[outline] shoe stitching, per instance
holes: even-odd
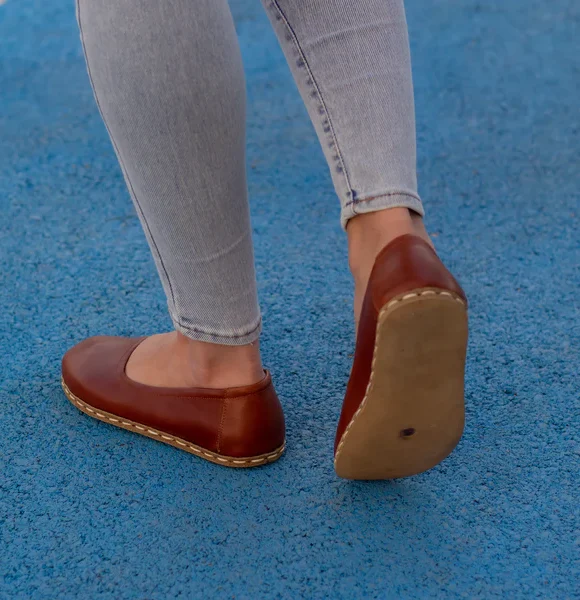
[[[374,378],[375,366],[378,347],[378,335],[376,335],[371,366],[371,372],[363,400],[351,419],[342,436],[338,446],[334,460],[335,467],[350,429],[358,417],[364,409],[371,391]],[[435,295],[448,296],[457,301],[464,306],[467,306],[465,301],[458,296],[448,291],[425,290],[420,292],[415,292],[407,294],[399,298],[392,300],[383,307],[379,313],[377,321],[377,331],[382,316],[386,311],[397,304],[420,296]]]
[[[62,379],[61,382],[62,386],[68,399],[76,405],[80,409],[94,414],[104,421],[109,421],[113,423],[120,423],[132,429],[136,429],[178,444],[179,446],[186,447],[197,455],[207,457],[225,464],[248,465],[255,465],[258,463],[265,463],[279,458],[285,449],[285,444],[274,453],[257,458],[242,460],[225,458],[214,453],[210,453],[203,450],[194,445],[186,443],[180,439],[149,428],[142,427],[136,424],[110,417],[92,409],[85,403],[75,396]]]
[[[224,427],[225,417],[228,405],[228,399],[227,397],[222,400],[222,409],[219,427],[218,429],[216,445],[217,452],[220,453],[221,451],[222,432]]]

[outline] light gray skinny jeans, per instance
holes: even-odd
[[[86,60],[97,103],[108,130],[161,277],[175,329],[195,340],[240,346],[258,339],[261,328],[249,217],[245,166],[245,80],[238,42],[227,0],[77,0],[77,13]],[[342,227],[355,215],[391,207],[405,207],[424,214],[417,190],[414,108],[409,49],[403,0],[263,0],[325,153],[340,202]]]

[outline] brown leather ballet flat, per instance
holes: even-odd
[[[428,470],[448,456],[460,440],[464,426],[464,373],[468,333],[467,300],[464,292],[427,242],[415,235],[404,235],[393,240],[377,256],[366,291],[360,318],[353,365],[336,434],[334,466],[338,476],[350,479],[389,479],[409,476]]]
[[[144,338],[102,337],[88,338],[69,350],[62,360],[62,385],[67,398],[83,412],[97,419],[171,445],[212,462],[229,467],[251,467],[273,462],[283,454],[285,441],[285,426],[282,408],[273,386],[270,374],[266,371],[262,381],[249,386],[225,389],[181,388],[164,388],[139,384],[126,376],[125,367],[131,353]]]

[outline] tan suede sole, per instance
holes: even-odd
[[[270,453],[258,456],[241,458],[224,456],[195,445],[187,441],[149,427],[97,409],[89,405],[73,394],[61,377],[61,383],[65,394],[72,404],[84,413],[96,419],[170,445],[200,457],[211,462],[228,467],[241,468],[255,467],[273,462],[281,456],[285,449],[285,444]]]
[[[371,374],[365,397],[342,437],[335,456],[335,470],[340,477],[351,479],[390,479],[410,476],[430,469],[450,454],[460,440],[464,426],[464,374],[468,332],[467,309],[462,299],[448,291],[426,287],[404,294],[390,301],[379,313]]]

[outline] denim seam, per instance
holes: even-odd
[[[182,324],[179,318],[172,314],[171,316],[174,321],[182,328],[189,331],[196,333],[200,333],[204,335],[229,339],[234,339],[246,337],[254,333],[259,329],[262,324],[262,319],[260,318],[257,325],[252,329],[242,334],[224,334],[212,332],[201,329],[187,325]]]
[[[173,306],[177,309],[178,307],[176,299],[168,272],[153,236],[149,225],[131,182],[126,168],[120,152],[109,127],[100,104],[90,67],[88,55],[84,40],[84,35],[81,22],[81,17],[80,0],[76,0],[77,18],[82,46],[86,61],[88,75],[93,92],[96,104],[115,151],[131,194],[135,201],[153,245],[154,251],[158,258],[169,287]]]
[[[295,46],[311,80],[317,94],[329,127],[332,139],[334,143],[342,171],[346,181],[347,189],[347,196],[354,198],[355,194],[351,185],[348,173],[340,148],[335,130],[325,101],[320,88],[311,69],[305,54],[300,44],[297,36],[288,19],[276,0],[271,0],[270,6],[275,8],[291,35]],[[322,124],[324,129],[324,122]]]
[[[394,196],[407,196],[415,199],[421,202],[419,196],[411,193],[405,192],[388,192],[361,198],[357,198],[352,200],[345,204],[345,207],[375,200],[385,197]]]

